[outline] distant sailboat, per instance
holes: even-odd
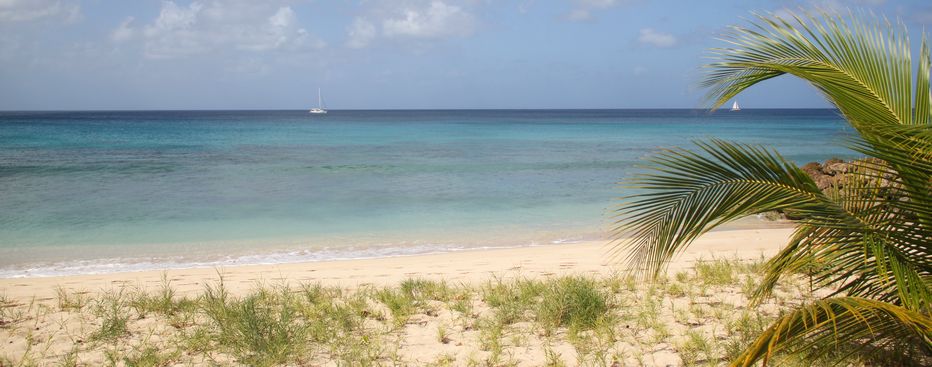
[[[734,101],[732,106],[730,110],[731,111],[739,111],[742,109],[739,106],[737,101]]]
[[[314,114],[327,114],[327,110],[323,108],[321,94],[320,88],[318,88],[318,106],[317,108],[313,108],[309,110],[309,113]]]

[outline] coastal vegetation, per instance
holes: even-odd
[[[233,283],[220,270],[214,279],[163,276],[159,285],[129,283],[124,275],[102,280],[108,289],[80,289],[80,282],[67,283],[49,297],[0,297],[0,366],[171,366],[175,365],[286,366],[541,366],[768,365],[791,366],[931,365],[932,325],[930,318],[932,251],[932,129],[929,49],[923,41],[918,74],[913,80],[908,39],[882,22],[823,15],[786,18],[763,16],[750,28],[734,28],[728,48],[717,50],[706,84],[717,107],[758,82],[785,74],[797,76],[816,86],[850,123],[857,135],[848,144],[866,158],[800,168],[770,149],[717,140],[698,143],[700,152],[674,148],[653,158],[651,170],[626,182],[637,193],[624,199],[615,231],[619,254],[626,257],[634,274],[611,274],[602,270],[577,271],[563,265],[525,277],[520,267],[467,283],[452,283],[431,272],[395,283],[334,286],[326,283],[259,280],[255,272]],[[789,244],[772,259],[720,258],[689,263],[689,267],[670,272],[666,264],[701,235],[722,224],[748,215],[779,212],[798,224]],[[300,278],[339,282],[316,273]]]
[[[25,302],[0,298],[0,356],[0,366],[67,366],[106,365],[121,366],[238,365],[259,366],[296,365],[368,366],[372,365],[569,366],[716,365],[733,358],[781,314],[819,296],[809,292],[808,277],[794,276],[780,280],[774,288],[775,295],[758,309],[746,308],[753,286],[763,281],[763,260],[718,260],[699,262],[693,269],[659,277],[650,285],[625,275],[573,275],[532,278],[508,272],[474,284],[451,284],[440,280],[408,279],[392,286],[332,287],[316,283],[290,284],[283,280],[258,283],[248,291],[234,292],[221,275],[197,291],[181,292],[168,277],[148,289],[130,285],[101,290],[59,289],[56,297]],[[797,360],[784,359],[785,365],[810,365]]]
[[[802,274],[821,297],[803,303],[774,319],[749,342],[735,347],[730,355],[733,366],[780,365],[772,360],[784,356],[829,362],[853,358],[888,365],[929,365],[932,361],[932,123],[930,87],[930,52],[924,38],[920,46],[917,74],[913,75],[910,45],[905,27],[867,16],[816,15],[760,16],[748,27],[735,27],[726,39],[730,46],[714,50],[705,84],[716,108],[757,83],[786,74],[801,78],[818,89],[849,123],[857,135],[846,144],[867,158],[848,163],[845,174],[825,183],[814,181],[805,171],[768,148],[718,140],[696,142],[700,150],[672,149],[651,158],[647,171],[626,181],[627,187],[641,191],[623,200],[615,230],[618,251],[624,252],[631,267],[652,278],[662,277],[665,264],[706,231],[743,216],[780,210],[796,221],[797,228],[788,245],[764,265],[762,280],[750,287],[750,306],[760,306],[773,296],[781,279]]]

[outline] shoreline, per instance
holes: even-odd
[[[160,287],[165,276],[183,295],[203,290],[205,285],[218,280],[222,274],[224,282],[236,293],[246,292],[258,285],[284,281],[292,284],[308,282],[350,288],[370,285],[385,286],[409,278],[424,278],[459,283],[474,283],[488,279],[493,276],[508,277],[520,276],[533,278],[572,274],[607,274],[624,271],[622,260],[612,260],[608,253],[608,241],[584,241],[579,243],[484,249],[471,249],[458,251],[375,258],[206,267],[25,278],[0,278],[0,294],[12,299],[25,300],[33,297],[40,301],[51,301],[59,288],[69,291],[97,293],[123,287],[132,287],[145,290]],[[751,260],[773,255],[786,243],[793,228],[762,228],[713,231],[699,238],[670,264],[671,271],[690,267],[697,259],[732,258]]]
[[[356,240],[334,237],[306,238],[286,238],[266,240],[200,242],[184,243],[155,243],[143,245],[97,245],[61,246],[24,250],[36,252],[38,259],[24,262],[22,253],[9,264],[0,263],[0,279],[27,279],[174,270],[262,265],[273,265],[358,260],[429,255],[448,253],[556,246],[596,242],[609,243],[604,230],[569,227],[565,229],[550,231],[502,231],[486,233],[479,237],[461,234],[429,235],[419,240],[405,240],[405,236],[372,237]],[[790,228],[792,223],[784,221],[771,221],[749,216],[712,230],[713,232],[752,229]],[[120,251],[136,254],[119,257],[108,255]],[[58,259],[43,260],[53,253]]]
[[[758,280],[761,261],[782,249],[794,228],[722,230],[705,234],[671,262],[666,276],[653,283],[625,275],[623,264],[610,259],[606,240],[562,245],[483,250],[373,259],[172,270],[38,278],[0,279],[0,339],[9,340],[0,347],[0,365],[324,365],[505,365],[528,366],[553,365],[689,365],[704,359],[733,358],[729,347],[715,347],[711,340],[741,346],[789,307],[807,298],[806,283],[793,278],[783,284],[778,296],[754,309],[747,308],[750,290]],[[735,332],[735,324],[748,329],[748,333]],[[563,317],[571,309],[576,318]]]
[[[253,243],[235,243],[227,254],[207,254],[202,250],[193,254],[148,255],[144,253],[129,257],[105,257],[12,264],[7,267],[0,267],[0,279],[25,279],[158,271],[261,265],[271,265],[360,260],[428,255],[469,251],[476,251],[553,246],[578,243],[608,241],[593,232],[572,235],[564,233],[560,235],[535,237],[525,236],[508,237],[510,241],[482,241],[478,240],[456,243],[451,239],[440,239],[424,241],[376,241],[330,245],[315,248],[306,244],[307,240],[302,241],[294,240],[262,250],[267,241],[257,241]],[[184,244],[173,243],[164,245],[178,248]],[[147,248],[158,248],[163,244],[150,244]],[[250,246],[255,248],[251,251],[243,249]],[[101,252],[100,247],[95,247],[95,252]],[[215,247],[224,243],[218,242]]]

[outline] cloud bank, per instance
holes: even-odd
[[[252,52],[285,49],[321,48],[327,45],[298,24],[295,13],[290,6],[279,6],[262,2],[235,1],[221,2],[217,1],[206,3],[196,1],[182,7],[173,1],[164,1],[157,19],[148,24],[134,28],[134,18],[129,17],[111,32],[111,40],[120,43],[135,41],[141,42],[146,57],[159,59],[178,58],[221,51],[237,51]]]
[[[346,45],[351,48],[363,48],[380,38],[389,39],[410,39],[433,40],[455,37],[465,37],[471,35],[475,30],[475,16],[467,9],[458,5],[451,5],[444,1],[434,0],[432,1],[411,1],[398,3],[392,2],[386,6],[377,6],[370,10],[368,14],[357,17],[347,30],[347,38]]]
[[[80,18],[80,5],[74,1],[56,0],[0,0],[0,23],[24,22],[51,19],[56,19],[70,22]]]

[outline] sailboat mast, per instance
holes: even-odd
[[[322,108],[321,90],[322,89],[318,88],[318,108]]]

